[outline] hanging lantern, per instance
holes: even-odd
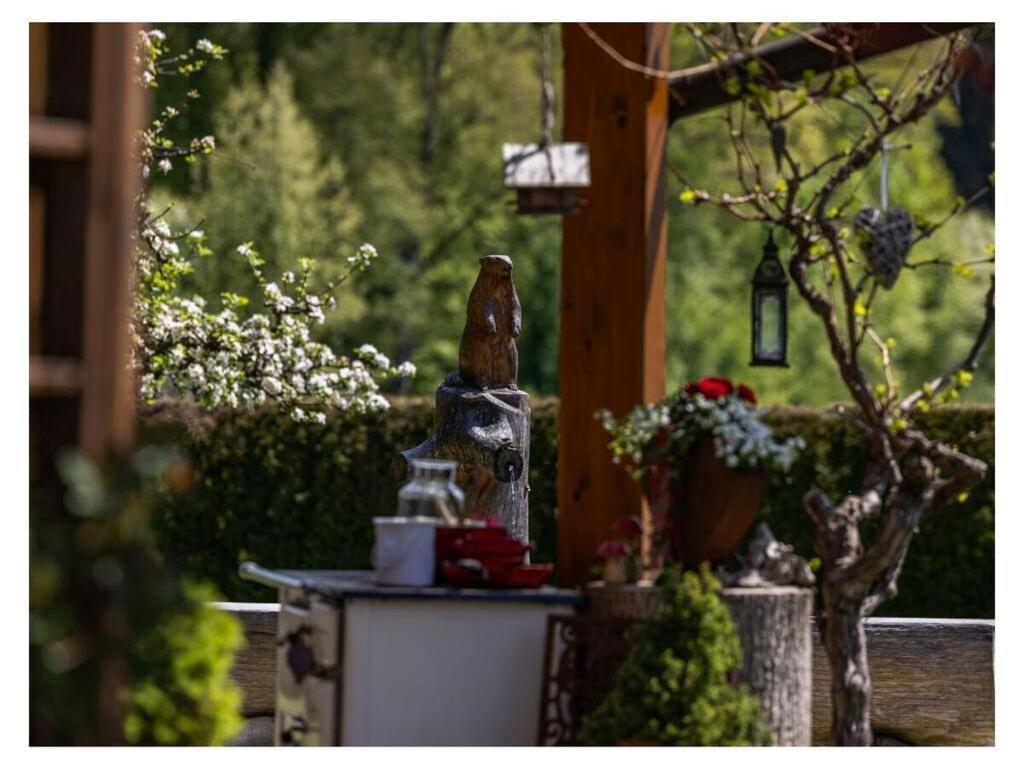
[[[788,283],[785,270],[778,256],[778,249],[770,231],[764,247],[763,254],[752,281],[751,307],[752,329],[752,355],[750,366],[788,367],[787,358],[787,301]]]

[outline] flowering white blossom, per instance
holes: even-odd
[[[368,243],[364,243],[357,251],[354,255],[348,257],[347,262],[355,268],[362,270],[368,268],[378,256],[378,252],[374,246]]]
[[[413,376],[416,368],[409,362],[394,367],[389,358],[371,345],[361,345],[351,357],[341,355],[312,337],[311,329],[324,321],[324,310],[337,306],[332,290],[349,277],[367,268],[379,255],[373,245],[365,244],[347,259],[348,271],[329,284],[329,290],[318,295],[307,288],[313,262],[301,259],[301,280],[290,270],[277,282],[265,280],[260,257],[252,242],[239,244],[235,251],[249,263],[262,293],[262,311],[241,314],[249,299],[230,292],[222,294],[220,308],[209,308],[202,296],[187,298],[177,294],[181,278],[193,271],[193,258],[210,254],[204,232],[199,228],[175,234],[160,215],[154,217],[141,200],[136,267],[139,279],[132,325],[141,398],[149,402],[167,392],[191,396],[204,408],[251,407],[273,402],[299,421],[325,424],[327,407],[364,413],[386,409],[389,405],[378,389],[389,378]],[[192,161],[215,150],[214,136],[195,137],[183,148],[172,147],[164,136],[165,123],[157,118],[141,135],[140,155],[144,176],[154,167],[167,174],[173,167],[167,155]],[[145,86],[156,87],[156,60],[166,58],[163,33],[153,29],[140,35],[136,53]],[[199,71],[205,62],[188,53],[178,58],[181,73]],[[193,49],[219,59],[225,50],[205,39],[197,42]],[[170,107],[163,115],[174,118],[179,112]],[[190,89],[189,99],[199,95]]]
[[[713,398],[697,393],[675,397],[660,403],[637,406],[624,418],[618,422],[607,409],[595,414],[612,436],[611,446],[616,463],[626,456],[636,471],[641,473],[658,436],[664,434],[665,444],[660,450],[673,456],[681,456],[703,435],[711,435],[716,455],[732,468],[748,468],[769,467],[788,472],[806,443],[802,437],[792,437],[780,442],[775,440],[772,430],[758,416],[756,407],[735,395]]]

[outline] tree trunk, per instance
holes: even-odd
[[[812,641],[811,624],[813,593],[811,589],[791,586],[748,587],[722,589],[721,596],[729,608],[742,646],[743,658],[739,679],[761,703],[763,718],[775,735],[775,744],[782,746],[809,746],[811,742]]]
[[[409,462],[418,458],[448,459],[458,462],[457,481],[466,493],[466,510],[474,518],[497,517],[502,521],[511,536],[526,543],[529,539],[528,475],[529,471],[530,423],[529,396],[521,390],[499,389],[483,391],[467,387],[443,384],[436,391],[435,433],[423,443],[396,455],[393,468],[399,480],[406,478]]]
[[[872,746],[872,732],[870,719],[871,703],[871,683],[864,626],[860,614],[860,601],[838,599],[826,589],[824,595],[825,622],[823,635],[831,667],[832,716],[831,741],[834,746]]]

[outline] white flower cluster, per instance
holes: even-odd
[[[325,321],[324,309],[336,305],[332,290],[351,275],[367,268],[377,257],[376,248],[366,243],[347,259],[348,271],[319,295],[307,289],[314,262],[301,259],[301,277],[285,271],[279,283],[265,281],[261,268],[264,263],[251,242],[239,245],[236,252],[248,262],[262,293],[263,312],[242,313],[249,300],[234,293],[223,293],[220,311],[209,310],[203,297],[186,298],[177,294],[180,279],[192,271],[192,259],[211,255],[202,229],[175,234],[160,216],[152,216],[141,200],[137,255],[138,287],[133,315],[134,361],[139,373],[141,397],[148,402],[168,392],[192,397],[206,408],[256,406],[272,401],[289,412],[296,421],[325,423],[327,407],[362,413],[387,409],[388,401],[379,393],[380,384],[388,378],[414,376],[416,367],[407,362],[396,366],[371,345],[364,344],[350,357],[336,354],[330,347],[312,338],[311,329]],[[215,137],[194,138],[184,147],[175,147],[164,135],[167,121],[179,116],[179,110],[169,107],[141,135],[139,158],[147,177],[152,166],[166,174],[172,170],[171,156],[192,160],[215,149]],[[141,34],[136,60],[144,72],[143,83],[156,87],[157,59],[165,57],[163,32],[152,30]],[[197,72],[201,63],[189,53],[173,58],[181,73]],[[205,39],[197,42],[193,50],[219,58],[225,50]]]
[[[354,255],[348,257],[347,261],[352,267],[361,271],[369,267],[378,256],[378,252],[372,244],[364,243],[357,251]]]
[[[167,389],[191,396],[206,408],[256,406],[271,400],[289,409],[295,420],[325,423],[324,407],[363,413],[387,409],[389,403],[378,390],[385,379],[415,375],[415,366],[408,362],[394,367],[389,358],[367,343],[358,348],[352,357],[338,356],[330,347],[311,338],[311,326],[324,322],[321,297],[305,292],[303,278],[290,295],[274,283],[263,283],[264,304],[268,311],[241,318],[237,311],[247,303],[243,297],[224,293],[221,311],[209,311],[202,297],[183,298],[172,294],[170,287],[192,268],[163,223],[158,221],[141,232],[150,255],[139,260],[142,289],[137,304],[135,331],[138,354],[143,369],[140,377],[141,397],[151,402]],[[202,245],[205,235],[192,232],[185,238],[189,244]],[[249,244],[238,249],[252,261],[259,257]]]
[[[716,454],[730,467],[775,467],[787,473],[806,444],[802,437],[793,437],[779,443],[775,440],[771,429],[759,418],[755,407],[734,395],[713,400],[697,394],[683,400],[681,408],[693,417],[683,420],[681,424],[693,424],[712,435]]]
[[[599,411],[596,416],[611,436],[610,444],[615,462],[619,463],[623,457],[628,458],[634,471],[642,474],[651,449],[661,434],[665,440],[665,450],[679,456],[690,448],[701,435],[711,435],[717,456],[731,467],[769,467],[788,472],[806,443],[802,437],[794,437],[780,442],[775,440],[771,429],[759,418],[755,407],[737,396],[709,399],[699,393],[653,404],[637,406],[623,419],[617,421],[608,410]]]

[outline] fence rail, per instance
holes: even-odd
[[[994,745],[994,698],[993,659],[994,620],[872,618],[865,622],[874,691],[872,715],[876,735],[912,745]],[[275,678],[275,642],[279,605],[275,603],[217,603],[219,607],[240,619],[248,646],[238,655],[233,674],[244,692],[243,712],[247,724],[234,743],[254,746],[271,744]],[[829,719],[829,670],[822,645],[815,639],[812,706],[814,744],[828,744]]]

